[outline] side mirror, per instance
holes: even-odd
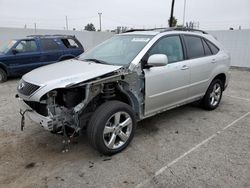
[[[15,47],[14,49],[13,47],[12,52],[14,55],[18,53],[18,51]]]
[[[148,60],[147,65],[147,66],[152,67],[164,66],[168,64],[168,57],[164,54],[153,54],[155,55],[151,55]]]

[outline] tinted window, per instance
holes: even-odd
[[[212,53],[207,43],[203,40],[202,40],[205,52],[205,55],[209,56],[207,55],[212,55]]]
[[[217,47],[213,44],[207,40],[206,41],[210,48],[213,54],[217,54],[219,50],[218,47]]]
[[[16,48],[19,53],[32,52],[37,51],[37,46],[35,41],[33,40],[24,40],[20,41],[16,47]]]
[[[183,53],[181,41],[179,36],[171,36],[160,39],[152,48],[151,48],[148,54],[148,57],[155,54],[163,54],[167,55],[169,63],[183,60]]]
[[[183,38],[185,39],[185,43],[187,48],[187,54],[189,59],[201,57],[205,55],[204,52],[202,41],[200,37],[191,36],[187,36],[187,35]]]
[[[41,39],[41,46],[42,50],[47,51],[56,50],[60,49],[59,48],[56,42],[52,39]]]
[[[79,45],[72,39],[61,39],[66,48],[79,48]]]

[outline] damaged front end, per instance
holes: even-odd
[[[108,100],[119,100],[131,105],[134,108],[139,120],[142,114],[143,98],[143,87],[142,82],[137,73],[123,69],[86,81],[75,84],[68,84],[67,87],[63,88],[54,89],[43,95],[39,101],[33,101],[26,97],[24,95],[20,88],[18,88],[19,98],[21,109],[22,123],[24,127],[24,117],[25,115],[38,124],[39,124],[45,129],[53,133],[61,134],[69,138],[79,135],[85,129],[92,114],[100,105]],[[21,81],[19,85],[26,81]],[[37,88],[37,92],[39,92],[39,88]]]
[[[39,102],[28,100],[22,99],[24,98],[19,97],[19,101],[21,108],[20,112],[23,118],[25,115],[31,119],[31,120],[40,125],[45,129],[53,133],[62,133],[66,128],[69,132],[73,132],[78,133],[82,127],[81,128],[80,121],[80,115],[82,111],[87,104],[97,93],[97,86],[93,89],[88,83],[87,85],[74,87],[56,89],[49,92],[43,96],[41,98]]]

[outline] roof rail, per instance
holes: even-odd
[[[202,30],[195,29],[184,27],[171,27],[167,28],[161,28],[145,29],[133,29],[125,31],[124,33],[139,31],[155,31],[160,30],[161,34],[162,32],[173,31],[181,31],[200,32],[204,34],[208,34],[208,33]]]
[[[131,29],[124,32],[122,33],[126,33],[138,31],[153,31],[166,29],[168,28],[152,28],[150,29]]]
[[[60,34],[54,34],[52,35],[29,35],[26,37],[36,37],[40,38],[45,37],[54,37],[58,36],[65,37],[76,37],[74,35],[70,35]]]
[[[202,30],[189,28],[185,27],[176,27],[172,28],[168,28],[171,30],[171,29],[177,31],[188,31],[193,32],[191,31],[196,32],[200,32],[204,34],[208,34],[208,33]]]

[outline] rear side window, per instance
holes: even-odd
[[[197,58],[202,57],[205,55],[203,47],[202,41],[200,37],[192,36],[185,35],[185,37],[184,38],[187,50],[187,54],[189,59]]]
[[[213,54],[217,54],[219,52],[219,48],[210,42],[211,41],[206,40],[207,43]]]
[[[68,39],[64,38],[66,39],[61,39],[62,43],[64,44],[66,48],[79,48],[79,46],[75,40],[71,39]]]
[[[59,48],[56,42],[52,39],[41,39],[41,47],[43,51],[47,51],[58,50]]]

